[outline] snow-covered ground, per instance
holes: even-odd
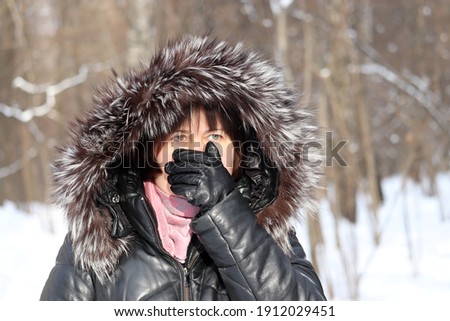
[[[22,301],[39,300],[40,292],[49,273],[54,264],[57,252],[63,241],[66,229],[64,219],[59,212],[38,204],[30,205],[32,214],[28,214],[18,209],[14,204],[7,202],[0,209],[0,251],[1,255],[0,264],[0,300],[18,300]],[[53,220],[53,227],[48,223]]]
[[[319,258],[321,265],[321,279],[328,294],[332,288],[335,300],[351,300],[357,292],[359,300],[450,300],[450,204],[447,199],[450,195],[450,172],[438,176],[439,196],[428,197],[419,186],[409,183],[402,189],[401,177],[393,177],[383,181],[383,188],[386,200],[379,212],[379,222],[382,233],[379,246],[374,246],[369,214],[364,209],[367,200],[363,197],[359,198],[360,213],[357,226],[353,226],[343,221],[336,224],[329,211],[326,203],[322,203],[321,223],[324,231],[325,245]],[[65,234],[65,223],[62,215],[57,210],[37,204],[31,205],[31,214],[26,214],[9,201],[0,207],[0,301],[37,301]],[[307,251],[308,247],[304,224],[299,229],[299,238]],[[345,256],[340,255],[336,245],[336,226],[340,227],[338,237],[345,252]],[[350,281],[356,275],[360,275],[358,291]]]
[[[379,245],[375,246],[370,214],[367,209],[368,199],[362,195],[358,200],[358,210],[357,224],[353,225],[344,220],[335,223],[327,204],[323,201],[320,218],[325,240],[325,245],[319,258],[321,269],[321,278],[328,294],[333,290],[335,300],[364,300],[403,301],[416,300],[435,301],[450,300],[450,201],[450,173],[444,173],[437,177],[438,195],[432,197],[427,195],[424,187],[408,182],[403,182],[401,177],[394,177],[383,180],[382,185],[385,200],[378,213],[379,230],[381,231]],[[338,251],[335,239],[339,239],[342,252]],[[354,278],[359,277],[359,286],[354,286]],[[306,234],[304,227],[299,227],[300,233]],[[303,245],[308,248],[307,240],[302,240]]]

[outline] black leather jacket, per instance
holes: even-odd
[[[58,255],[56,264],[51,272],[41,295],[41,300],[324,300],[325,298],[320,282],[311,264],[305,258],[305,254],[293,231],[289,235],[294,254],[290,258],[285,255],[267,232],[256,222],[256,218],[247,201],[237,189],[209,211],[194,219],[191,226],[195,234],[188,248],[188,255],[185,265],[181,264],[163,249],[157,230],[153,211],[142,191],[127,191],[120,196],[120,206],[134,231],[135,238],[130,253],[122,258],[117,269],[107,278],[100,278],[75,266],[70,238],[67,237]],[[114,197],[111,197],[109,206],[114,205]]]

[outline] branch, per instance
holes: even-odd
[[[420,105],[424,107],[443,131],[447,133],[447,121],[446,117],[443,117],[433,102],[433,93],[431,93],[427,90],[422,90],[417,88],[412,83],[405,80],[393,71],[382,65],[375,63],[369,63],[356,66],[358,65],[353,65],[348,69],[352,72],[358,72],[367,75],[377,75],[379,76],[388,82],[394,85],[399,89],[406,93],[417,101]]]
[[[360,39],[355,39],[354,42],[356,47],[360,49],[372,62],[361,65],[360,66],[354,65],[349,66],[349,70],[367,75],[376,75],[392,84],[416,100],[431,116],[435,124],[448,136],[448,118],[440,112],[436,106],[435,100],[438,99],[434,93],[427,89],[427,86],[417,81],[418,77],[411,75],[401,76],[388,67],[388,63],[385,62],[382,56],[378,53],[376,49]],[[377,63],[378,61],[382,63]]]
[[[83,65],[79,68],[79,72],[75,75],[62,80],[56,84],[33,84],[21,77],[17,77],[13,80],[12,85],[14,88],[18,88],[27,93],[32,94],[45,94],[46,99],[42,105],[34,106],[23,109],[16,106],[10,106],[0,102],[0,113],[9,118],[14,118],[24,123],[31,121],[34,117],[41,117],[46,115],[56,106],[56,95],[68,89],[76,86],[86,81],[89,72],[99,72],[108,68],[111,64],[101,63],[97,63],[98,64]]]
[[[36,148],[32,148],[27,151],[27,152],[24,157],[26,159],[19,159],[8,165],[0,168],[0,179],[2,179],[15,173],[22,169],[26,160],[30,160],[36,157],[38,153]]]

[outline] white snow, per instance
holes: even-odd
[[[54,264],[57,253],[64,239],[66,227],[63,216],[56,210],[39,204],[30,204],[30,215],[17,208],[12,202],[5,202],[0,209],[0,251],[1,255],[0,264],[0,302],[5,300],[26,302],[39,300],[40,293],[47,277]],[[49,222],[53,220],[53,227]]]
[[[374,245],[369,213],[365,210],[367,199],[363,195],[358,199],[360,212],[356,226],[339,220],[339,238],[345,253],[344,257],[337,251],[335,229],[336,225],[325,201],[322,205],[321,222],[324,231],[325,245],[319,258],[321,266],[320,276],[328,296],[331,288],[334,292],[333,300],[352,300],[357,295],[358,300],[406,301],[411,300],[450,300],[450,205],[447,198],[450,194],[450,173],[445,173],[438,176],[438,196],[428,197],[422,187],[408,182],[403,190],[401,177],[393,177],[383,181],[385,201],[378,214],[381,233],[381,240],[379,246]],[[62,214],[56,209],[37,204],[31,204],[30,215],[20,210],[12,202],[7,202],[0,207],[0,301],[37,301],[48,274],[53,266],[56,255],[65,235],[66,226]],[[306,251],[309,249],[305,224],[298,227],[298,236]],[[354,286],[348,280],[359,274],[359,287]],[[50,221],[54,231],[50,232]]]
[[[382,186],[385,200],[378,213],[380,242],[377,247],[374,241],[370,214],[367,210],[367,198],[361,195],[358,200],[359,213],[356,226],[344,220],[335,222],[326,202],[322,203],[320,218],[325,240],[325,245],[319,258],[321,268],[320,276],[327,293],[333,288],[334,300],[345,300],[396,301],[421,300],[440,301],[450,299],[450,205],[447,200],[450,195],[450,172],[437,176],[438,195],[433,197],[427,195],[425,187],[409,182],[403,182],[401,177],[394,177],[383,180]],[[306,238],[307,232],[304,224],[298,228],[299,238],[308,255],[309,244]],[[344,256],[339,252],[336,243],[337,237],[340,241]],[[359,276],[359,286],[349,281]],[[335,232],[335,225],[339,225],[339,233]]]

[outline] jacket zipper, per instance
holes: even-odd
[[[189,245],[187,253],[186,262],[183,266],[184,280],[184,300],[188,301],[191,299],[190,288],[192,284],[191,277],[191,272],[197,260],[200,256],[198,251],[197,251],[192,254],[191,255],[193,246],[192,241],[191,241],[190,245]]]
[[[148,213],[152,224],[154,235],[156,235],[157,245],[160,250],[170,263],[175,265],[180,272],[182,278],[182,282],[181,297],[183,301],[190,301],[190,289],[191,285],[190,272],[189,267],[192,267],[198,256],[198,252],[196,256],[190,260],[189,259],[190,249],[192,248],[192,244],[189,245],[185,264],[181,264],[178,260],[174,259],[164,248],[161,241],[158,233],[156,224],[155,220],[153,216],[153,211],[144,197],[140,197],[142,202],[143,200],[144,206]]]
[[[189,272],[190,273],[187,267],[188,266],[183,266],[184,282],[184,295],[183,297],[184,301],[190,301],[190,276]]]

